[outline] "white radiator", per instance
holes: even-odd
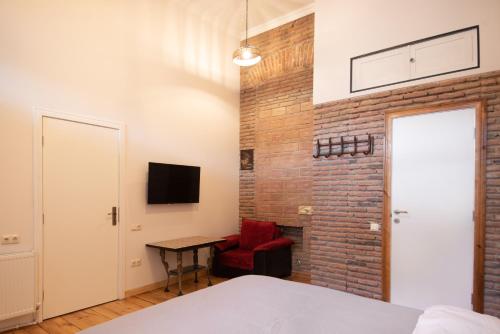
[[[31,252],[29,253],[24,253],[4,255],[0,255],[0,321],[28,314],[35,312],[35,280],[36,276],[35,267],[35,254]]]

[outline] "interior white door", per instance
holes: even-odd
[[[118,226],[113,224],[112,207],[118,207],[119,195],[119,130],[105,127],[52,118],[43,117],[43,209],[44,217],[43,284],[44,288],[43,311],[43,319],[49,318],[113,300],[118,299]]]
[[[473,288],[474,223],[473,218],[474,203],[475,145],[475,109],[464,109],[403,117],[393,119],[392,128],[391,253],[391,303],[422,309],[435,304],[445,304],[471,309],[471,299]]]

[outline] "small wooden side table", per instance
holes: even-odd
[[[192,236],[194,237],[189,237],[162,241],[153,243],[147,243],[146,246],[159,249],[162,263],[163,263],[167,276],[167,284],[164,291],[169,292],[169,280],[171,275],[178,276],[179,296],[183,295],[182,288],[182,275],[185,273],[195,272],[195,283],[198,283],[198,271],[207,269],[208,286],[212,285],[210,278],[210,272],[212,268],[214,249],[214,244],[224,241],[224,239],[199,236]],[[209,256],[207,260],[207,266],[199,265],[198,262],[198,249],[208,247],[210,248]],[[169,265],[166,259],[166,251],[175,252],[177,255],[177,269],[169,270]],[[193,265],[183,267],[182,262],[182,252],[193,250]]]

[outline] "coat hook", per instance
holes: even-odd
[[[329,149],[329,150],[327,154],[325,154],[325,157],[328,158],[331,156],[332,150],[332,141],[330,136],[329,141],[328,145]]]
[[[367,140],[368,146],[367,150],[363,152],[366,155],[371,154],[373,149],[373,137],[370,135],[368,135],[368,139]]]
[[[316,150],[316,154],[313,154],[313,158],[318,158],[320,155],[321,148],[320,144],[320,140],[318,139],[317,138]]]
[[[344,136],[341,136],[340,139],[340,152],[336,155],[339,157],[343,155],[344,153]]]
[[[358,141],[357,136],[354,136],[354,150],[351,154],[351,156],[355,156],[358,152]]]

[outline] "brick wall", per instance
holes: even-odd
[[[370,232],[368,221],[382,222],[383,208],[383,172],[384,126],[385,112],[395,109],[434,106],[453,102],[485,100],[487,107],[487,180],[485,272],[485,312],[500,317],[500,71],[405,88],[314,106],[314,140],[343,135],[359,135],[369,133],[375,134],[375,148],[373,156],[337,157],[313,159],[313,194],[314,212],[311,235],[311,267],[312,283],[379,299],[382,295],[382,232]]]
[[[283,233],[297,242],[293,246],[294,262],[294,271],[309,272],[309,236],[311,216],[302,216],[297,214],[299,205],[312,205],[311,156],[312,152],[311,141],[313,129],[312,85],[313,31],[314,15],[309,15],[250,39],[250,44],[258,46],[263,54],[263,61],[253,67],[241,69],[240,128],[240,149],[254,149],[254,171],[240,171],[240,216],[274,221],[283,226]]]
[[[485,260],[485,311],[500,317],[500,72],[490,73],[421,85],[318,105],[312,108],[313,29],[314,16],[311,15],[252,38],[250,42],[263,50],[264,59],[259,65],[241,70],[241,126],[240,145],[242,149],[255,148],[255,171],[240,171],[240,216],[274,220],[286,226],[283,232],[296,241],[294,256],[302,262],[302,266],[294,266],[295,271],[311,271],[312,283],[379,299],[382,297],[382,265],[381,232],[370,232],[367,221],[382,222],[383,190],[383,156],[385,112],[393,109],[431,106],[454,102],[485,99],[488,110],[486,255]],[[361,135],[367,133],[375,134],[375,150],[372,156],[312,159],[313,140],[344,135]],[[313,204],[313,217],[297,215],[297,206]]]

